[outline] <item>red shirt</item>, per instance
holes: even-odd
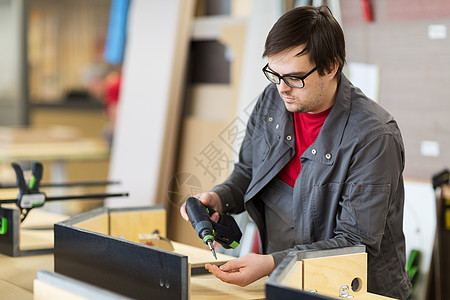
[[[316,114],[306,113],[294,113],[294,121],[296,136],[296,153],[286,166],[279,172],[278,176],[284,181],[291,186],[294,187],[297,178],[301,170],[301,165],[300,158],[304,152],[316,139],[326,118],[331,110],[331,106],[330,108],[322,112]]]

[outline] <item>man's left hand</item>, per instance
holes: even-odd
[[[208,264],[204,265],[206,269],[215,276],[226,283],[235,284],[242,287],[247,285],[261,278],[270,274],[274,268],[274,261],[271,255],[249,254],[230,261],[219,267],[215,265]]]

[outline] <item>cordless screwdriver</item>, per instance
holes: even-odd
[[[228,249],[237,247],[242,236],[242,233],[233,217],[220,213],[218,223],[211,220],[210,216],[216,212],[214,209],[204,206],[198,198],[191,197],[186,200],[186,211],[189,217],[191,223],[194,229],[203,242],[208,245],[216,260],[217,258],[212,242],[216,241],[221,244],[224,248]]]

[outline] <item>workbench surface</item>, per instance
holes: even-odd
[[[8,300],[12,299],[19,300],[33,300],[33,281],[36,277],[39,270],[46,270],[53,271],[53,254],[46,255],[42,255],[23,257],[9,257],[4,255],[0,255],[0,290],[0,300]],[[210,274],[205,275],[191,276],[191,300],[203,300],[212,299],[216,300],[241,299],[264,299],[264,279],[258,281],[244,288],[224,283],[219,280]]]
[[[38,255],[19,257],[10,257],[6,255],[0,254],[0,300],[33,300],[33,281],[36,279],[38,270],[43,270],[54,271],[54,258],[53,254]],[[244,288],[224,283],[210,274],[204,275],[191,276],[191,295],[190,299],[194,300],[198,299],[201,300],[212,299],[216,300],[227,299],[264,299],[265,291],[264,286],[265,280],[261,280]],[[54,223],[59,222],[67,218],[67,216],[51,213],[41,209],[33,209],[25,221],[21,226],[23,231],[20,236],[21,242],[21,248],[32,249],[32,248],[53,247],[53,230],[48,230]],[[198,258],[194,255],[190,261],[196,265]],[[205,253],[210,256],[209,250]]]

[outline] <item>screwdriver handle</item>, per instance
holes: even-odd
[[[239,244],[242,235],[242,233],[238,225],[232,216],[221,213],[219,213],[219,218],[218,222],[215,222],[209,217],[216,212],[214,209],[204,206],[201,201],[194,197],[190,197],[186,202],[186,210],[192,225],[198,235],[203,241],[206,244],[209,239],[214,240],[222,245],[225,249],[236,248]]]
[[[213,226],[214,232],[215,241],[221,244],[224,248],[229,249],[238,247],[242,236],[242,233],[237,223],[233,217],[227,214],[219,213],[219,217],[218,222],[211,221]],[[207,208],[210,217],[217,211],[211,208]]]
[[[189,217],[191,223],[198,236],[202,239],[205,244],[210,240],[214,241],[214,232],[212,222],[209,216],[207,209],[201,202],[201,201],[194,197],[189,197],[186,202],[186,211]]]

